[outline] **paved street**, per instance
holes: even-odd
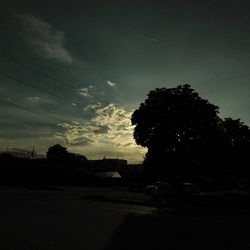
[[[155,208],[139,206],[107,203],[82,200],[81,191],[73,192],[43,190],[7,189],[1,188],[0,193],[0,250],[32,250],[61,249],[76,250],[80,249],[93,250],[158,249],[200,249],[250,249],[250,215],[230,213],[203,213],[168,210],[158,214]]]

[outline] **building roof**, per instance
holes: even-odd
[[[103,172],[99,172],[95,173],[95,176],[102,178],[121,178],[121,175],[116,171],[107,171]]]

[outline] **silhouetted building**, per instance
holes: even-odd
[[[91,169],[95,172],[103,172],[112,171],[116,171],[120,173],[124,172],[126,169],[128,165],[127,164],[127,160],[119,159],[107,159],[105,158],[101,160],[89,160],[89,165]]]
[[[116,171],[107,171],[103,172],[98,172],[93,175],[100,178],[121,178],[121,175]]]

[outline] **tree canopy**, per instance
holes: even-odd
[[[218,111],[218,107],[201,98],[198,93],[193,90],[190,85],[181,85],[176,88],[166,89],[167,88],[162,88],[151,91],[148,95],[148,97],[132,115],[132,124],[136,125],[134,133],[134,137],[137,143],[138,144],[144,147],[155,147],[162,146],[167,151],[174,151],[181,145],[193,144],[191,142],[207,135],[207,130],[213,128],[217,125],[219,118],[217,115]]]
[[[174,179],[179,178],[183,179],[191,177],[198,174],[202,175],[213,171],[225,161],[222,157],[228,153],[229,147],[234,154],[238,148],[249,146],[249,128],[238,120],[234,120],[230,118],[223,120],[218,116],[219,108],[208,101],[200,97],[198,93],[188,85],[180,85],[175,88],[158,88],[149,92],[148,97],[132,115],[131,120],[133,125],[135,125],[134,134],[134,138],[137,144],[148,148],[144,163],[145,172],[152,178],[170,178]]]
[[[60,162],[60,161],[62,162],[66,160],[69,154],[69,152],[68,152],[66,147],[61,146],[60,144],[55,144],[57,145],[54,145],[48,148],[47,155],[47,159],[50,161]]]
[[[70,165],[73,166],[81,166],[83,167],[87,165],[87,159],[84,155],[72,153],[68,152],[66,147],[61,146],[60,144],[57,144],[50,147],[47,152],[47,159],[51,162],[58,163],[62,165],[72,164]]]

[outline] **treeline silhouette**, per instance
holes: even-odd
[[[81,179],[84,175],[80,170],[87,171],[87,165],[81,166],[81,169],[78,169],[80,162],[74,159],[71,163],[69,159],[65,162],[58,161],[58,162],[47,159],[42,159],[20,158],[14,156],[8,153],[2,153],[0,156],[0,183],[3,185],[31,185],[36,186],[36,185],[59,184],[79,184]]]
[[[30,157],[28,158],[23,158],[17,157],[7,152],[0,154],[0,185],[28,185],[33,187],[43,185],[59,185],[63,184],[78,185],[113,186],[122,185],[120,186],[143,185],[142,177],[134,167],[130,167],[126,162],[119,170],[116,164],[110,164],[123,160],[113,159],[106,159],[94,161],[95,165],[83,155],[68,152],[66,147],[57,144],[50,147],[47,152],[46,158],[36,159]],[[99,172],[112,171],[117,171],[117,169],[123,178],[100,178],[95,174]],[[132,172],[131,169],[135,169]]]

